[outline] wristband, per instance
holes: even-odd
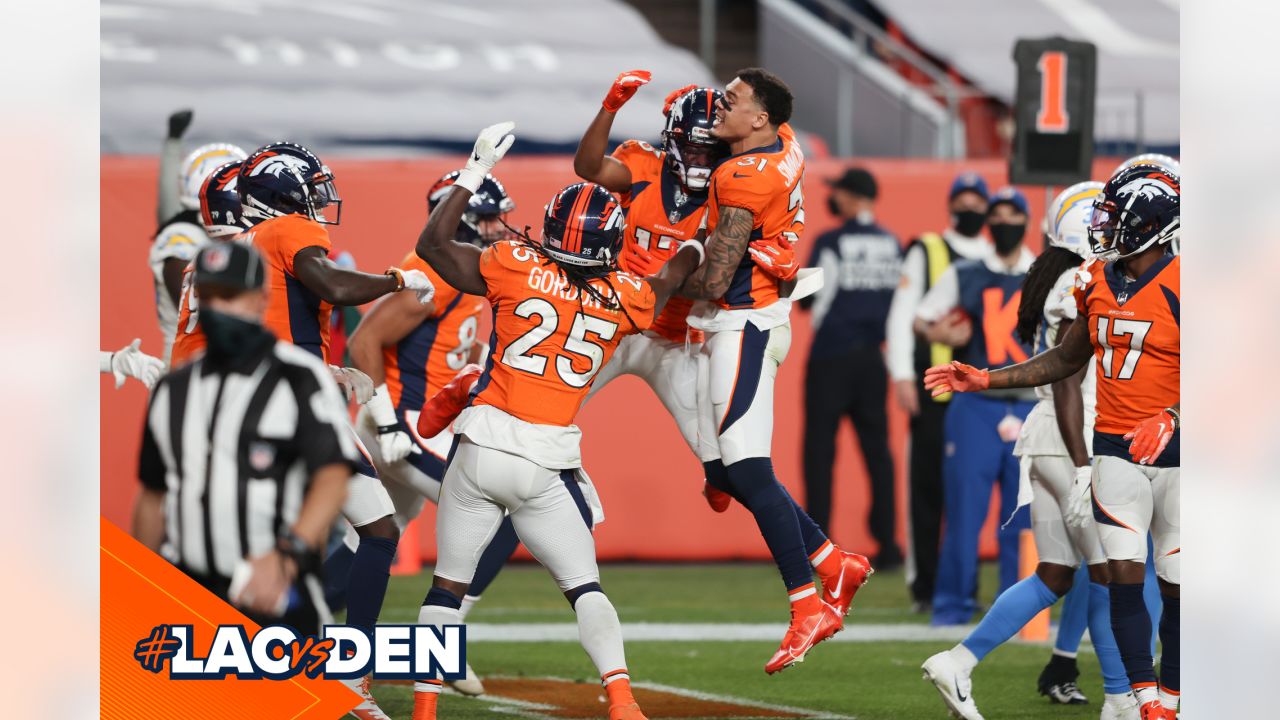
[[[276,550],[285,557],[293,559],[297,568],[298,576],[309,574],[320,569],[320,553],[311,547],[292,530],[277,538]]]
[[[397,268],[390,268],[383,274],[393,277],[396,282],[396,286],[394,292],[398,292],[404,289],[404,280],[402,272]]]
[[[695,239],[690,239],[681,243],[677,251],[678,252],[686,246],[692,246],[697,250],[699,257],[698,265],[700,266],[705,260],[705,249],[703,243]]]
[[[380,435],[388,431],[383,429],[389,427],[395,430],[399,430],[399,422],[390,398],[386,382],[375,388],[374,393],[366,405]]]
[[[465,188],[474,195],[488,174],[486,170],[479,168],[473,167],[473,163],[479,164],[473,159],[468,161],[467,165],[461,170],[458,177],[453,184],[457,187],[461,187]]]
[[[1181,422],[1180,419],[1180,413],[1171,407],[1165,408],[1164,412],[1168,413],[1172,420],[1173,426],[1172,430],[1177,431],[1180,427]]]

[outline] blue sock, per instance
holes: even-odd
[[[728,472],[723,462],[719,459],[703,462],[704,475],[708,484],[717,489],[728,494],[741,504],[746,505],[739,493],[735,490],[730,482]]]
[[[828,539],[824,532],[818,525],[796,501],[788,493],[797,521],[800,525],[805,547],[806,555],[810,556],[819,551]]]
[[[1107,585],[1091,582],[1088,586],[1089,633],[1101,667],[1104,691],[1109,694],[1124,694],[1130,690],[1127,674],[1111,627],[1110,612],[1110,595]]]
[[[1064,596],[1058,626],[1055,649],[1066,656],[1076,656],[1084,632],[1090,621],[1090,583],[1087,568],[1082,564],[1074,578],[1073,584],[1069,592]]]
[[[1112,630],[1130,685],[1155,684],[1156,680],[1150,648],[1151,622],[1143,597],[1143,585],[1112,583],[1110,587],[1110,613]]]
[[[1150,639],[1151,656],[1154,657],[1157,649],[1158,629],[1162,613],[1162,596],[1155,570],[1153,545],[1149,536],[1148,541],[1148,554],[1146,564],[1146,574],[1143,593],[1146,606],[1148,610],[1152,635]]]
[[[1059,597],[1034,573],[1015,584],[999,596],[977,626],[962,642],[979,661],[995,648],[1009,639],[1038,613],[1054,604]]]
[[[791,591],[813,582],[813,572],[805,548],[804,536],[789,494],[776,478],[769,458],[749,458],[727,466],[728,479],[745,506],[751,511],[777,565],[787,590]]]
[[[347,624],[373,633],[386,592],[390,571],[396,551],[396,543],[386,538],[370,537],[361,537],[349,574],[347,597],[348,606]]]
[[[473,579],[468,588],[467,594],[474,597],[479,597],[494,579],[514,552],[519,543],[511,518],[507,516],[500,525],[498,530],[480,557]]]
[[[1163,611],[1159,626],[1159,632],[1162,644],[1162,652],[1160,664],[1160,686],[1175,692],[1180,692],[1180,597],[1163,595]]]
[[[325,561],[324,565],[325,591],[325,600],[331,611],[336,612],[346,607],[346,594],[350,570],[356,554],[343,543],[339,542],[337,546]]]
[[[438,606],[450,608],[456,610],[461,607],[461,598],[449,591],[443,588],[433,586],[429,591],[424,600],[423,606]]]

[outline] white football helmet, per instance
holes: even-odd
[[[1090,259],[1093,255],[1089,235],[1089,228],[1095,199],[1104,189],[1104,183],[1093,181],[1086,181],[1070,186],[1057,195],[1050,205],[1045,217],[1045,233],[1048,237],[1050,246],[1064,248],[1078,255],[1083,259]]]
[[[242,161],[247,157],[246,151],[237,146],[225,143],[211,143],[199,147],[190,153],[183,162],[180,169],[179,183],[180,201],[185,208],[191,210],[200,210],[199,192],[204,180],[216,169],[228,163]]]
[[[1157,153],[1144,153],[1129,158],[1124,161],[1113,171],[1112,176],[1124,169],[1139,164],[1154,164],[1178,176],[1181,175],[1180,165],[1179,161],[1168,155]]]

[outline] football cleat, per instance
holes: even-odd
[[[817,644],[831,637],[843,628],[843,619],[836,609],[824,602],[817,613],[805,616],[798,616],[793,608],[791,622],[779,649],[765,665],[766,673],[773,674],[804,660],[808,652]]]
[[[641,710],[637,703],[633,702],[628,704],[610,706],[609,711],[609,720],[648,720]]]
[[[1123,695],[1107,695],[1101,710],[1100,720],[1139,720],[1139,707],[1136,699],[1130,692]]]
[[[482,695],[485,691],[483,684],[468,662],[465,666],[465,677],[459,680],[446,682],[450,687],[461,694],[469,696],[477,696]]]
[[[1059,704],[1081,704],[1088,703],[1087,699],[1079,689],[1076,683],[1079,676],[1078,666],[1075,659],[1054,654],[1043,669],[1037,680],[1037,687],[1040,694],[1049,697],[1051,702]]]
[[[414,705],[412,713],[411,720],[437,720],[437,706],[440,693],[414,691]]]
[[[952,658],[949,651],[943,651],[928,658],[922,666],[924,680],[929,680],[937,688],[953,717],[965,720],[983,720],[983,716],[979,713],[973,698],[970,671],[962,669]]]
[[[425,403],[415,426],[421,438],[432,438],[448,428],[471,400],[470,395],[482,374],[483,368],[477,364],[468,364],[461,369],[455,377]]]
[[[840,569],[833,584],[823,581],[823,601],[835,608],[841,617],[847,615],[855,595],[874,572],[867,557],[859,554],[841,551]]]
[[[390,720],[389,716],[382,711],[370,692],[370,675],[360,678],[339,680],[346,686],[362,698],[362,702],[350,711],[350,715],[360,720]]]
[[[714,487],[708,482],[704,482],[703,494],[708,504],[714,512],[721,513],[725,512],[729,506],[732,500],[732,496],[725,492]]]
[[[1141,705],[1139,709],[1140,716],[1140,720],[1176,720],[1177,716],[1177,711],[1168,709],[1157,699]]]
[[[1048,696],[1053,703],[1073,705],[1087,704],[1088,700],[1079,688],[1075,681],[1071,680],[1050,685],[1042,690],[1041,694]]]

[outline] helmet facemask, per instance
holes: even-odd
[[[307,215],[313,220],[321,224],[336,225],[340,224],[340,220],[342,200],[339,196],[334,183],[334,176],[327,166],[322,166],[322,170],[302,185],[308,194],[306,199]],[[335,215],[333,220],[329,220],[326,216],[324,210],[331,206],[335,206]]]
[[[725,155],[722,144],[710,137],[709,132],[703,128],[694,128],[693,137],[685,139],[681,134],[667,133],[666,150],[672,171],[686,190],[693,192],[701,192],[707,189],[714,168]],[[698,138],[698,135],[706,135],[705,139]]]

